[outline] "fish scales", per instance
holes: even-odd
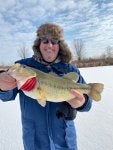
[[[37,83],[35,87],[32,90],[28,91],[23,91],[26,95],[35,99],[39,102],[40,105],[45,106],[46,102],[47,99],[47,101],[56,102],[60,102],[69,100],[72,98],[74,98],[74,95],[69,91],[72,89],[74,89],[84,94],[86,94],[93,99],[93,100],[98,101],[101,99],[101,92],[103,91],[104,85],[101,83],[93,83],[85,84],[77,83],[78,78],[79,80],[79,76],[77,73],[73,72],[71,72],[67,74],[62,77],[56,75],[45,73],[37,69],[32,68],[25,65],[17,64],[12,65],[9,70],[10,75],[16,79],[17,81],[17,85],[19,89],[24,85],[25,85],[26,81],[31,78],[31,80],[34,76],[37,80]]]
[[[41,81],[43,81],[43,79],[41,79],[40,84],[40,88],[44,90],[45,91],[45,95],[47,95],[48,99],[53,99],[53,101],[56,101],[56,98],[58,102],[59,100],[59,102],[63,100],[63,96],[65,101],[66,100],[70,98],[73,98],[73,95],[71,95],[68,89],[71,89],[72,87],[71,85],[69,88],[68,84],[69,86],[69,82],[67,82],[64,80],[62,81],[64,81],[63,85],[61,81],[59,81],[57,82],[52,80],[49,82],[47,82],[47,78],[45,83],[44,81],[41,85]]]

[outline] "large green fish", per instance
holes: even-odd
[[[71,72],[67,74],[62,77],[56,76],[58,75],[48,74],[33,68],[17,63],[10,67],[9,71],[10,75],[16,79],[17,81],[18,90],[19,89],[23,89],[22,87],[24,87],[24,89],[23,91],[26,95],[35,99],[39,102],[40,105],[44,107],[46,105],[46,101],[57,102],[67,101],[75,97],[74,96],[70,91],[72,89],[74,89],[84,94],[86,94],[93,99],[93,100],[98,101],[101,99],[101,95],[100,95],[103,89],[104,85],[101,83],[93,83],[85,84],[77,83],[79,76],[77,73],[73,72]],[[32,88],[28,90],[24,90],[26,89],[26,82],[28,87],[29,84],[31,79],[33,79],[31,86]]]

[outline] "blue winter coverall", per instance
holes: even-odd
[[[77,150],[76,135],[74,121],[67,118],[66,120],[64,117],[57,118],[59,117],[56,114],[59,108],[65,108],[67,102],[55,103],[51,102],[47,102],[45,107],[42,107],[36,100],[26,96],[22,91],[15,88],[15,89],[7,91],[0,91],[0,99],[5,102],[7,101],[14,100],[18,92],[19,94],[20,101],[21,115],[22,125],[23,135],[23,139],[24,149],[27,150]],[[76,67],[76,66],[69,64],[65,64],[62,62],[55,63],[50,65],[47,65],[37,62],[34,58],[30,57],[32,58],[23,59],[16,62],[17,63],[19,63],[27,65],[38,69],[46,73],[53,72],[60,76],[62,76],[67,73],[70,72],[76,72],[80,75],[78,83],[86,83],[80,74],[80,72]],[[88,97],[87,96],[87,100],[83,106],[77,109],[77,111],[88,111],[91,107],[92,100]],[[68,115],[70,115],[70,112],[68,112]],[[61,106],[64,105],[63,107]]]

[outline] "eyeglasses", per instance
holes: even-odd
[[[50,39],[44,38],[40,38],[41,43],[46,44],[48,44],[50,41],[52,45],[58,44],[59,42],[59,40],[54,38]]]

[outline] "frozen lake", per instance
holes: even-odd
[[[93,105],[91,110],[87,113],[78,113],[76,120],[75,120],[77,128],[78,146],[79,150],[113,150],[113,66],[107,67],[100,67],[86,68],[80,69],[82,75],[83,75],[87,82],[101,82],[105,84],[105,88],[103,93],[102,94],[102,100],[99,102],[93,102]],[[21,125],[19,101],[17,96],[16,100],[15,101],[5,102],[0,101],[0,150],[23,150],[22,139]]]

